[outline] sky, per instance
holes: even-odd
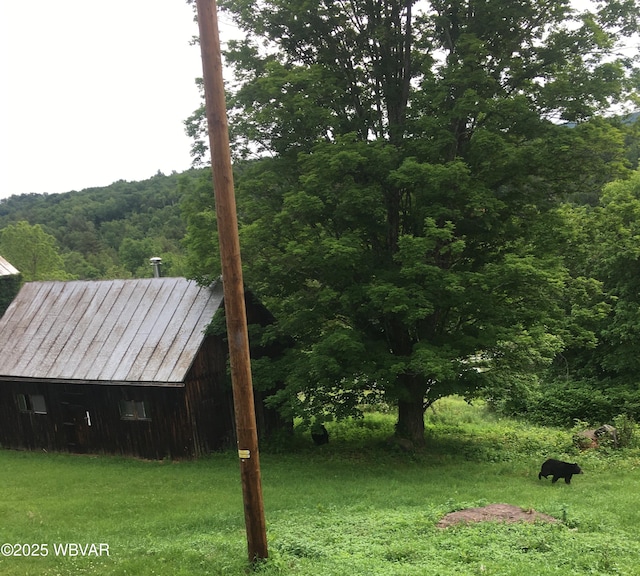
[[[192,9],[184,0],[110,0],[103,2],[88,0],[0,0],[0,198],[26,193],[56,193],[108,185],[118,180],[136,181],[148,178],[160,171],[166,174],[184,171],[191,166],[190,141],[184,131],[184,121],[201,103],[195,79],[203,74],[199,47],[189,45],[198,32]]]

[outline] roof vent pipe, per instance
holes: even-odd
[[[159,279],[160,275],[160,267],[162,260],[160,257],[153,257],[151,258],[150,259],[150,263],[154,268],[154,277]]]

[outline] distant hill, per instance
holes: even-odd
[[[640,111],[635,112],[631,113],[621,116],[616,116],[609,118],[612,122],[617,122],[623,125],[632,125],[636,123],[640,118]],[[566,122],[561,125],[573,128],[578,124],[575,122]]]
[[[109,186],[55,194],[21,194],[0,200],[0,229],[20,221],[27,221],[30,225],[40,224],[45,231],[56,238],[68,272],[78,278],[88,279],[139,276],[148,276],[153,274],[147,259],[152,256],[163,257],[163,269],[167,274],[182,275],[184,271],[181,263],[183,255],[181,243],[185,233],[185,226],[180,214],[181,190],[200,177],[203,170],[194,170],[166,175],[159,173],[149,179],[137,182],[117,181]]]

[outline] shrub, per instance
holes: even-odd
[[[503,415],[523,417],[534,423],[551,426],[571,427],[576,420],[583,421],[587,427],[597,427],[605,423],[612,423],[615,417],[621,414],[635,420],[640,418],[640,394],[634,385],[623,384],[609,380],[599,381],[589,379],[579,380],[553,379],[525,387],[517,386],[511,389],[503,388],[498,393],[494,391],[489,402],[492,408]]]
[[[613,419],[613,425],[616,429],[618,446],[620,448],[635,447],[636,439],[637,424],[635,422],[631,417],[625,414],[620,414]]]
[[[608,397],[590,381],[566,381],[556,380],[542,387],[540,396],[534,404],[529,407],[529,413],[534,421],[543,424],[569,426],[576,420],[594,423],[602,423],[610,421],[615,414],[615,408]]]

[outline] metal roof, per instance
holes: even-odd
[[[0,276],[18,275],[19,271],[0,255]]]
[[[0,321],[0,380],[26,379],[30,381],[87,382],[110,384],[124,384],[181,386],[204,339],[204,331],[222,302],[222,284],[216,283],[210,289],[183,278],[152,278],[127,280],[54,282],[26,282]]]

